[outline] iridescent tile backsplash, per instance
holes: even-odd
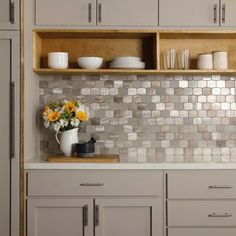
[[[97,140],[96,153],[118,153],[123,161],[132,162],[236,162],[236,77],[206,76],[172,76],[168,77],[151,75],[149,76],[50,76],[40,78],[40,110],[48,102],[52,100],[78,98],[90,108],[91,121],[82,126],[79,135],[81,140],[88,140],[92,135]],[[42,157],[61,153],[55,140],[53,132],[44,128],[41,119],[40,136],[40,149]]]

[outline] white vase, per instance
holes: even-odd
[[[60,146],[61,151],[63,152],[65,156],[71,156],[75,153],[76,149],[76,143],[78,143],[78,129],[80,128],[76,128],[62,132],[56,132],[55,136],[57,141]],[[58,134],[60,134],[60,141],[58,138]]]

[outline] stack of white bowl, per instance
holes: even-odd
[[[140,57],[125,56],[123,57],[118,57],[114,58],[112,62],[110,64],[110,68],[117,69],[143,69],[145,68],[145,64],[146,63],[142,62]]]

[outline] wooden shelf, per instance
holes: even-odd
[[[201,70],[195,69],[192,69],[188,70],[160,70],[156,72],[159,74],[177,74],[181,74],[198,75],[204,75],[202,74],[209,75],[219,75],[217,74],[224,75],[236,75],[236,69],[234,70]]]
[[[194,74],[198,75],[202,74],[211,75],[221,74],[222,75],[236,75],[236,69],[234,70],[140,70],[110,69],[99,69],[95,70],[79,69],[67,69],[63,70],[49,69],[34,69],[33,71],[38,74],[41,75],[59,75],[57,74],[66,75],[75,75],[79,74],[90,75],[104,75],[121,74],[119,75],[132,74],[142,75],[151,74],[165,74],[174,75],[185,74],[194,75]]]
[[[60,30],[40,29],[33,31],[33,71],[39,75],[56,74],[72,75],[81,74],[168,74],[207,74],[236,75],[236,31],[165,31],[143,30]],[[197,70],[197,55],[200,53],[208,53],[214,51],[228,51],[228,60],[229,70]],[[164,55],[165,49],[173,48],[177,50],[188,48],[190,51],[190,70],[164,70]],[[112,59],[119,56],[139,56],[146,64],[146,69],[141,70],[119,69],[107,69]],[[65,51],[69,53],[69,69],[63,70],[56,70],[47,68],[47,54],[54,51]],[[95,70],[79,69],[76,61],[78,56],[98,56],[104,58],[103,68]]]
[[[51,69],[34,69],[33,71],[36,73],[40,75],[55,74],[69,75],[84,74],[88,75],[88,74],[92,75],[99,74],[156,74],[157,72],[157,70],[147,70],[149,69],[143,70],[117,69],[97,69],[93,70],[85,69],[65,69],[61,70]]]

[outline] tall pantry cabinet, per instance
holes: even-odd
[[[19,236],[19,167],[19,112],[19,105],[20,101],[19,97],[20,77],[20,50],[19,27],[19,1],[17,0],[12,1],[6,0],[1,0],[0,3],[0,107],[1,111],[0,120],[0,195],[0,236]]]

